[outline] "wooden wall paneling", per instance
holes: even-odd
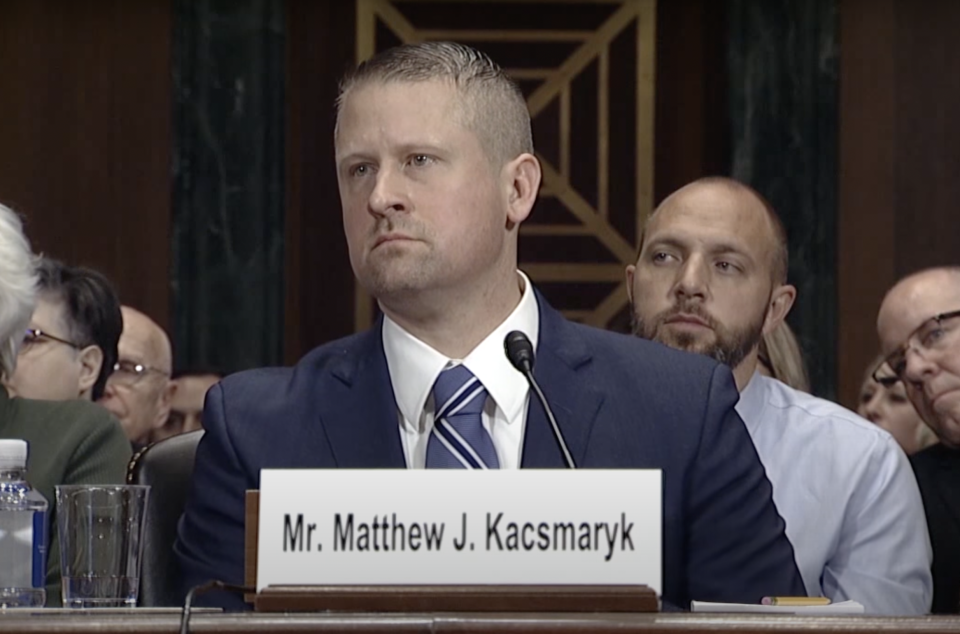
[[[896,211],[895,164],[895,45],[894,0],[843,0],[840,5],[840,155],[837,283],[838,293],[838,398],[846,407],[855,407],[864,369],[878,351],[875,321],[882,295],[895,279],[895,215]]]
[[[354,61],[355,1],[315,2],[311,0],[287,0],[287,88],[288,110],[287,143],[287,207],[286,250],[285,359],[291,364],[315,346],[351,333],[353,329],[354,280],[342,227],[340,202],[334,162],[333,135],[338,80]]]
[[[960,65],[960,50],[956,45],[957,26],[960,22],[960,4],[935,0],[917,3],[906,0],[845,0],[841,1],[840,200],[838,267],[840,401],[854,408],[864,370],[879,349],[875,325],[877,312],[885,292],[900,278],[921,268],[960,262],[960,124],[960,76],[953,70]]]
[[[121,0],[100,0],[80,3],[36,0],[6,1],[0,28],[0,93],[4,104],[0,124],[0,200],[24,215],[27,233],[36,250],[67,261],[100,269],[117,285],[123,301],[138,306],[166,327],[169,315],[169,260],[171,96],[170,63],[171,13],[169,0],[148,0],[132,3]]]
[[[960,3],[947,0],[929,0],[922,2],[898,0],[895,7],[896,36],[894,41],[895,61],[894,71],[896,119],[893,130],[896,138],[895,156],[896,218],[895,226],[897,278],[926,267],[960,264],[960,45]]]
[[[726,53],[727,48],[725,3],[712,0],[671,0],[658,3],[657,9],[655,195],[656,204],[674,191],[700,177],[728,173],[730,151]]]

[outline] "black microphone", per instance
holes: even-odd
[[[576,466],[549,405],[533,374],[533,369],[535,361],[535,355],[532,344],[526,334],[520,331],[512,331],[505,336],[504,345],[506,355],[513,366],[524,375],[545,411],[568,468],[576,470]]]

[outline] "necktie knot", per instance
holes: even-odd
[[[442,371],[435,382],[433,391],[435,403],[436,419],[461,414],[481,414],[485,402],[486,390],[480,381],[464,365],[458,365]]]

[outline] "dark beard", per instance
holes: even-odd
[[[696,305],[677,305],[656,316],[652,323],[648,324],[639,316],[635,310],[631,310],[631,328],[634,335],[645,339],[652,340],[677,349],[705,355],[733,369],[737,368],[744,359],[761,341],[765,314],[761,315],[740,330],[730,330],[720,324],[710,315]],[[696,337],[689,333],[669,334],[664,326],[666,321],[681,313],[694,315],[706,322],[715,334],[715,341],[706,345],[700,345]]]

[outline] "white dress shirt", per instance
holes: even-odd
[[[408,468],[424,468],[428,441],[433,427],[435,406],[432,394],[434,384],[442,369],[461,363],[476,376],[486,389],[488,394],[482,417],[483,425],[491,435],[501,468],[519,468],[529,392],[529,387],[524,376],[511,365],[504,352],[504,338],[510,331],[519,330],[527,334],[535,350],[538,342],[539,312],[536,297],[528,278],[518,270],[523,291],[519,304],[505,320],[462,360],[450,359],[412,335],[386,316],[383,321],[382,336],[384,350],[398,410],[401,439]]]
[[[834,403],[797,391],[778,381],[755,374],[743,392],[736,409],[747,426],[773,488],[773,499],[786,524],[786,533],[794,548],[796,561],[809,595],[825,596],[837,601],[852,599],[863,604],[867,613],[896,615],[927,614],[932,600],[931,551],[923,505],[912,469],[898,444],[887,432]]]

